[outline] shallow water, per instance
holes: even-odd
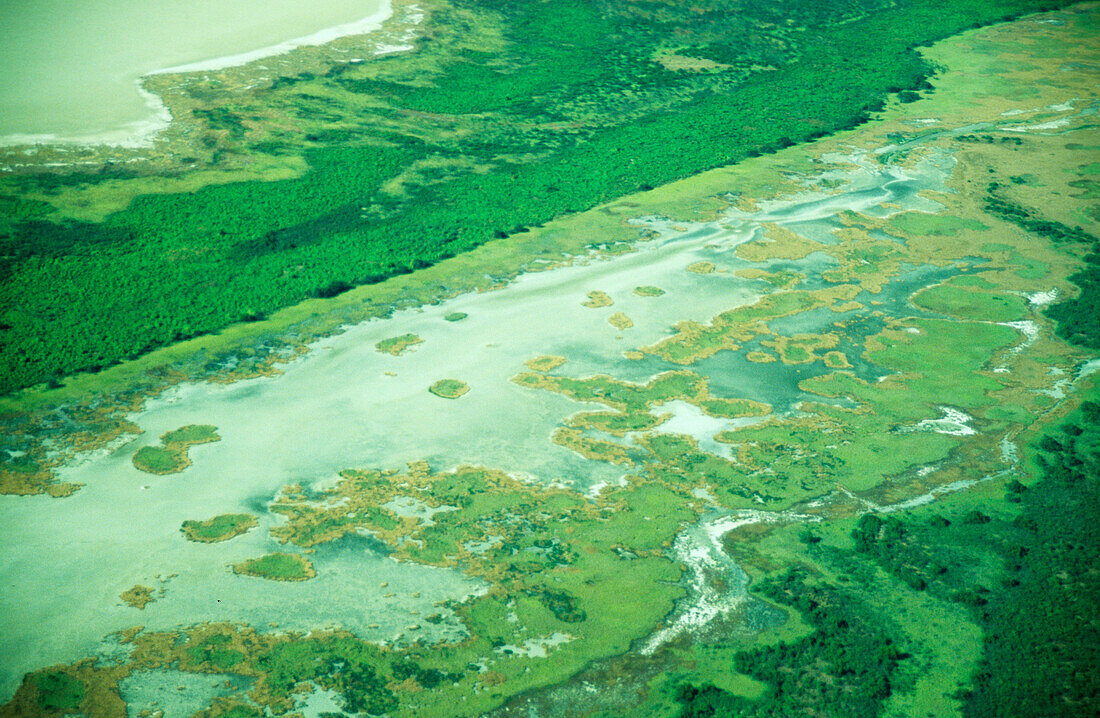
[[[140,90],[139,77],[164,68],[199,63],[198,68],[242,63],[301,45],[330,40],[342,34],[359,34],[378,26],[390,11],[387,0],[198,0],[6,0],[0,4],[0,27],[4,27],[5,39],[0,45],[0,144],[56,140],[121,142],[159,127],[166,117],[158,101]],[[246,54],[226,62],[211,61]]]
[[[810,193],[785,203],[772,203],[757,215],[734,211],[712,222],[681,225],[652,217],[635,223],[657,235],[627,255],[579,260],[570,266],[524,275],[502,290],[460,296],[446,302],[358,325],[320,342],[278,376],[232,384],[189,384],[168,391],[131,417],[146,433],[132,441],[63,469],[62,479],[87,485],[70,499],[0,496],[0,580],[7,589],[0,598],[0,693],[10,697],[24,671],[93,654],[105,634],[137,624],[159,629],[205,621],[241,621],[274,631],[342,626],[372,640],[447,640],[461,635],[463,628],[449,618],[436,626],[421,619],[433,613],[452,615],[435,604],[481,591],[484,585],[455,571],[399,563],[379,553],[377,541],[353,537],[322,547],[310,556],[318,577],[295,584],[234,575],[227,565],[283,548],[267,536],[274,518],[265,505],[287,484],[332,481],[340,470],[353,467],[400,468],[409,461],[425,459],[438,471],[469,463],[502,469],[544,484],[567,479],[579,491],[620,481],[621,468],[584,459],[550,442],[551,432],[571,414],[590,407],[550,393],[521,388],[510,381],[536,355],[561,354],[570,360],[555,372],[578,377],[600,371],[637,382],[675,366],[658,359],[625,360],[621,352],[656,343],[681,319],[706,322],[715,314],[756,300],[763,286],[722,271],[700,276],[684,268],[705,258],[728,270],[748,265],[732,251],[755,234],[762,220],[826,228],[840,209],[865,211],[887,200],[908,208],[927,204],[915,191],[942,185],[943,170],[929,162],[909,174],[860,168],[848,173],[849,187],[831,196]],[[751,364],[739,353],[723,352],[691,367],[710,379],[715,395],[745,396],[772,404],[780,412],[798,398],[797,381],[822,370],[821,365]],[[160,477],[140,473],[130,462],[135,451],[184,424],[215,424],[222,441],[191,448],[193,465],[180,474]],[[222,544],[186,542],[179,530],[182,521],[241,511],[260,513],[260,527]],[[139,582],[165,592],[141,612],[121,604],[118,594]],[[413,332],[425,341],[399,357],[375,351],[376,341]],[[467,382],[471,392],[454,401],[431,395],[427,387],[443,377]],[[581,305],[591,290],[607,291],[615,305],[594,310]],[[694,415],[679,412],[685,430],[710,440]],[[612,313],[625,312],[635,327],[620,331],[607,322]],[[632,290],[641,284],[664,288],[661,298],[637,297]],[[444,315],[466,311],[467,319],[447,323]]]

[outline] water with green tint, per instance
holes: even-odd
[[[4,39],[0,44],[0,144],[50,139],[123,142],[155,129],[165,120],[157,99],[142,93],[138,81],[142,75],[164,69],[194,64],[213,68],[227,58],[234,64],[345,34],[364,32],[377,25],[390,12],[387,0],[104,0],[6,0],[0,4],[0,27],[4,27]]]

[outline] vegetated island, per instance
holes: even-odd
[[[229,540],[248,531],[258,525],[257,518],[249,514],[222,514],[204,521],[190,520],[184,521],[181,527],[181,531],[189,541],[207,543],[214,543]]]
[[[444,319],[449,322],[457,322],[466,319],[469,315],[465,312],[451,312],[444,316]]]
[[[161,436],[161,446],[151,446],[143,447],[134,454],[132,462],[137,469],[146,473],[157,475],[165,475],[179,473],[191,465],[189,450],[191,446],[219,441],[221,437],[216,432],[216,427],[209,425],[186,425],[176,430],[168,432]]]
[[[595,290],[588,293],[587,298],[581,305],[588,308],[600,308],[614,305],[614,302],[608,294],[602,291]]]
[[[375,346],[377,351],[390,354],[397,356],[408,350],[412,347],[423,342],[423,339],[415,334],[410,333],[395,337],[390,338],[377,342]]]
[[[666,293],[664,290],[658,287],[650,285],[643,285],[634,288],[633,293],[638,296],[643,297],[658,297]]]
[[[617,312],[608,317],[608,322],[617,329],[624,330],[634,327],[633,321],[625,314],[621,312]]]
[[[526,361],[524,365],[536,372],[545,373],[559,367],[567,362],[567,358],[557,355],[543,355]]]
[[[310,561],[306,558],[298,554],[277,552],[269,554],[232,565],[233,571],[238,574],[279,581],[304,581],[315,577],[316,573]]]
[[[469,386],[465,383],[459,380],[451,379],[443,379],[432,384],[428,389],[431,393],[443,398],[450,399],[456,399],[469,392]]]
[[[120,594],[120,598],[129,606],[140,610],[144,609],[146,605],[156,600],[154,596],[154,589],[150,587],[138,584]]]

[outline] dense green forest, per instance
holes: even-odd
[[[200,112],[215,163],[233,153],[303,154],[311,169],[298,179],[208,186],[192,193],[144,195],[100,223],[52,220],[39,202],[21,194],[128,177],[118,172],[12,177],[0,186],[5,217],[0,223],[0,393],[119,362],[175,341],[257,317],[311,296],[326,296],[425,266],[491,240],[631,192],[859,124],[894,91],[921,89],[932,70],[913,48],[979,25],[1066,4],[1063,0],[875,0],[789,1],[698,0],[687,14],[677,2],[455,0],[438,6],[417,51],[366,63],[333,66],[326,74],[280,78],[258,96],[262,108],[277,108],[309,132],[272,131],[253,143],[246,117],[224,107]],[[659,60],[668,54],[718,63],[706,71],[688,71]],[[500,39],[475,48],[473,39],[485,28],[499,28]]]

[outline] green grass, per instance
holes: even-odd
[[[970,320],[982,320],[996,322],[1005,322],[1022,320],[1028,316],[1027,301],[1018,295],[989,293],[964,289],[953,282],[948,284],[937,285],[921,291],[914,296],[912,302],[918,306],[939,313]]]
[[[990,229],[986,225],[976,220],[959,218],[944,214],[934,214],[919,212],[906,212],[891,218],[888,223],[888,227],[898,230],[904,234],[922,236],[952,236],[963,230],[979,231]]]

